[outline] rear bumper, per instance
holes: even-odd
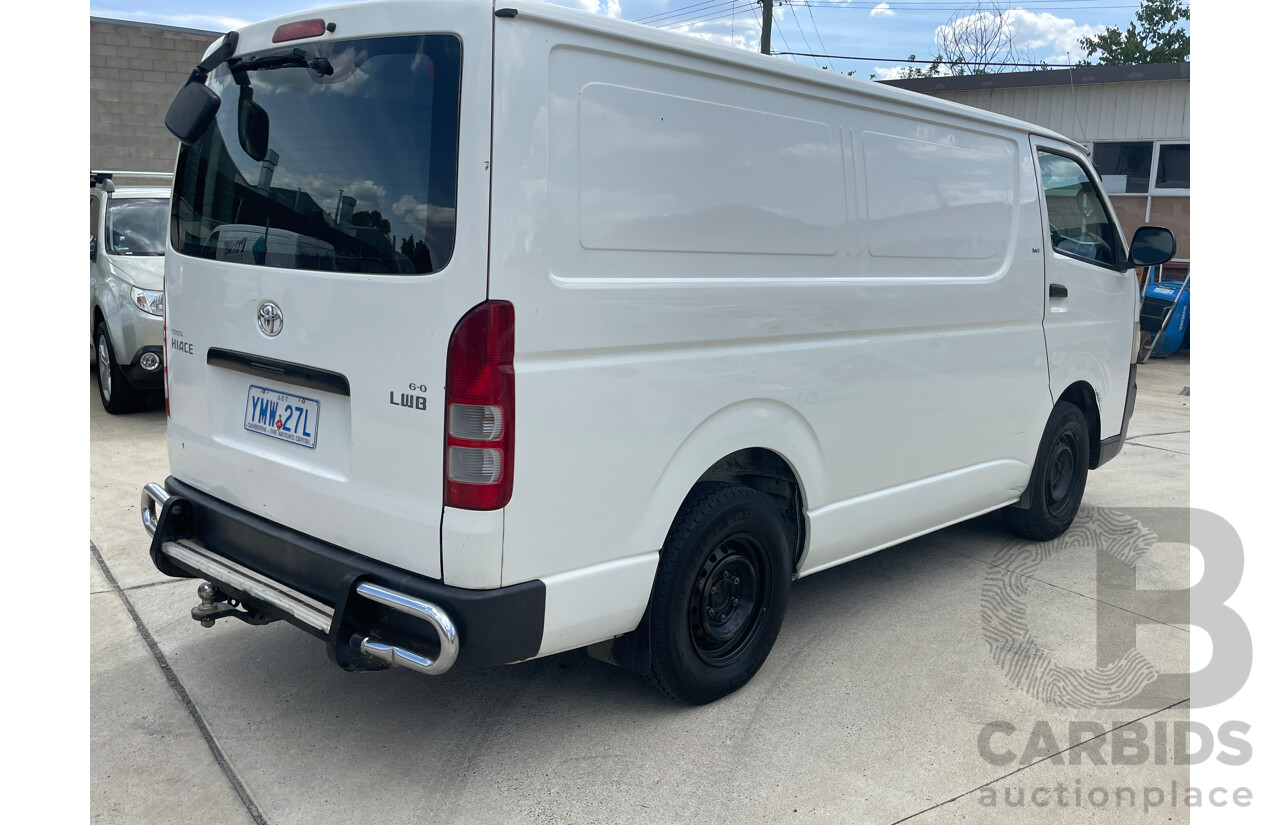
[[[349,551],[247,513],[170,477],[163,487],[149,484],[142,494],[142,523],[152,535],[151,556],[156,568],[169,576],[205,578],[255,611],[284,620],[324,640],[331,658],[344,669],[364,669],[384,663],[401,664],[433,675],[446,671],[453,662],[466,667],[493,666],[535,657],[541,645],[547,593],[541,580],[486,591],[453,587]]]
[[[1093,469],[1104,464],[1119,454],[1127,436],[1127,431],[1135,408],[1137,391],[1136,375],[1137,371],[1137,364],[1130,364],[1128,385],[1121,430],[1117,436],[1105,439],[1100,442],[1098,460]]]

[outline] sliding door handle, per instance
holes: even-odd
[[[1068,291],[1067,287],[1061,284],[1051,283],[1049,286],[1049,298],[1064,298],[1068,297]]]

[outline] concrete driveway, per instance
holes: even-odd
[[[1140,367],[1140,394],[1128,442],[1120,456],[1090,477],[1078,526],[1059,542],[1034,545],[1012,541],[995,515],[977,519],[796,582],[782,635],[760,674],[738,693],[704,708],[676,706],[620,671],[576,651],[514,666],[428,678],[400,670],[353,675],[328,664],[321,643],[283,623],[257,628],[226,621],[206,630],[189,618],[197,582],[167,579],[152,568],[138,512],[140,487],[167,476],[163,409],[117,418],[103,413],[91,383],[91,805],[94,821],[106,823],[402,823],[831,822],[836,823],[1055,822],[1087,816],[1105,822],[1186,821],[1187,765],[1174,765],[1177,734],[1188,718],[1185,683],[1171,675],[1189,671],[1189,631],[1179,616],[1189,579],[1185,531],[1189,492],[1189,361],[1185,353]],[[1099,650],[1125,654],[1110,669],[1099,669]],[[1128,551],[1129,579],[1114,580],[1116,561]],[[1143,590],[1166,590],[1165,599],[1125,599]]]

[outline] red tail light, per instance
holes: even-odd
[[[513,363],[514,347],[514,308],[509,302],[487,301],[469,311],[456,326],[450,341],[447,360],[445,442],[445,505],[471,510],[491,510],[503,508],[510,501],[513,478],[514,412],[515,389]]]

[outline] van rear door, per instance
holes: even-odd
[[[423,575],[439,577],[446,352],[455,323],[486,295],[489,22],[479,9],[430,4],[438,17],[474,17],[475,43],[464,63],[461,36],[453,33],[359,36],[361,7],[334,10],[345,38],[271,46],[273,28],[240,32],[241,54],[209,76],[208,85],[222,100],[215,121],[196,142],[182,147],[176,167],[167,284],[169,451],[173,476],[237,507],[314,537]],[[466,31],[469,24],[453,20],[443,31]],[[381,18],[368,25],[386,31]]]

